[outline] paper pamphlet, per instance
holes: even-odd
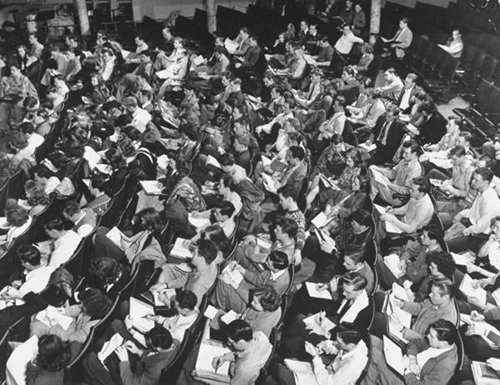
[[[377,204],[373,204],[374,208],[381,214],[385,214],[387,210],[387,208]]]
[[[330,218],[325,215],[324,212],[320,212],[311,222],[316,228],[320,228],[330,223],[333,218]]]
[[[371,152],[375,150],[377,148],[375,143],[369,144],[369,145],[365,143],[362,143],[358,145],[358,147],[367,152]]]
[[[133,297],[130,297],[130,301],[129,312],[130,318],[134,320],[137,319],[143,318],[150,315],[155,315],[153,306]]]
[[[231,352],[231,350],[225,347],[220,343],[216,341],[206,340],[201,342],[199,351],[195,366],[195,370],[199,371],[203,371],[211,373],[215,373],[224,375],[228,375],[230,363],[226,361],[223,365],[216,370],[214,368],[212,365],[214,359]]]
[[[197,228],[203,228],[208,226],[211,224],[210,220],[207,216],[203,215],[206,214],[206,211],[198,213],[189,213],[188,215],[188,219],[191,224]]]
[[[208,306],[204,313],[204,316],[210,319],[214,319],[218,313],[219,311],[220,310],[211,305],[208,305]]]
[[[500,378],[495,370],[492,369],[487,363],[483,362],[476,361],[472,361],[471,367],[474,379],[476,385],[500,385]]]
[[[389,255],[384,257],[384,263],[396,278],[400,278],[406,274],[406,272],[401,270],[399,266],[400,258],[397,254],[391,254]]]
[[[212,156],[207,154],[206,165],[211,165],[219,169],[221,169],[221,166],[218,160]]]
[[[285,359],[284,361],[286,366],[293,372],[294,377],[296,385],[319,385],[315,376],[312,364],[308,362],[304,362],[290,359]]]
[[[239,44],[228,38],[226,38],[225,42],[224,40],[224,45],[228,52],[230,53],[234,53],[238,48]]]
[[[229,264],[222,272],[221,275],[221,279],[225,282],[229,284],[234,288],[237,289],[240,284],[243,280],[244,279],[242,274],[241,274],[239,270],[235,269],[234,265]]]
[[[390,181],[385,175],[378,171],[374,169],[371,169],[372,173],[373,176],[375,181],[383,185],[388,185],[391,183]]]
[[[474,257],[468,252],[463,253],[459,254],[451,252],[450,254],[451,254],[456,264],[466,266],[474,262]]]
[[[385,227],[387,232],[390,233],[399,234],[403,233],[404,232],[393,223],[388,221],[384,221]]]
[[[106,234],[106,237],[110,239],[116,246],[123,250],[123,245],[122,247],[121,240],[123,235],[121,231],[115,226]]]
[[[174,256],[178,258],[188,259],[192,259],[192,254],[190,250],[189,251],[189,246],[191,242],[190,240],[181,238],[177,238],[173,247],[170,253],[171,256]]]
[[[404,376],[405,371],[406,367],[405,362],[407,361],[403,355],[402,350],[399,346],[388,337],[384,335],[383,338],[384,349],[384,353],[386,360],[387,364],[390,366],[400,374]]]
[[[473,297],[475,298],[484,305],[486,304],[486,294],[487,296],[486,290],[480,287],[475,288],[474,286],[473,279],[467,274],[465,274],[460,285],[460,289],[463,293],[469,297]]]
[[[323,315],[321,316],[321,312],[320,312],[303,319],[304,324],[307,325],[313,324],[315,323],[322,327],[324,330],[328,331],[336,327],[336,324],[334,323],[329,319]],[[321,319],[321,323],[319,323],[319,322],[320,317]]]
[[[277,194],[279,183],[276,181],[270,176],[264,173],[262,175],[264,181],[264,185],[267,191],[271,192],[272,193]]]
[[[149,181],[140,181],[141,188],[142,188],[147,195],[161,195],[164,188],[163,184],[155,180],[151,180]]]
[[[205,60],[203,56],[199,55],[197,56],[196,56],[192,59],[192,63],[196,66],[198,66],[204,63]]]
[[[73,318],[63,313],[64,309],[60,308],[56,308],[49,305],[46,309],[38,313],[35,318],[50,327],[56,324],[60,325],[64,330],[68,330],[69,327],[73,321]]]
[[[118,333],[115,333],[103,346],[98,355],[99,360],[102,362],[114,352],[117,348],[123,344],[124,340],[122,336]]]
[[[317,283],[310,282],[306,282],[306,287],[310,297],[323,299],[327,299],[331,300],[332,298],[331,293],[327,290],[318,290],[317,285]]]
[[[231,310],[225,314],[221,317],[221,321],[228,325],[233,321],[240,318],[241,315],[232,310]]]

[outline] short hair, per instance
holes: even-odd
[[[386,112],[390,112],[391,113],[395,116],[399,115],[400,111],[400,108],[398,106],[394,105],[390,105],[386,108]]]
[[[23,207],[15,203],[10,205],[8,200],[5,210],[5,214],[7,222],[11,225],[15,227],[19,227],[25,224],[29,219],[29,211]]]
[[[66,367],[71,360],[72,356],[71,349],[69,343],[62,340],[59,336],[52,334],[45,334],[40,337],[38,341],[38,350],[36,358],[36,365],[41,369],[50,372],[57,372]]]
[[[389,73],[397,76],[397,72],[395,68],[392,67],[387,69],[386,68],[385,73]]]
[[[234,181],[231,175],[227,174],[223,174],[220,179],[224,186],[225,187],[234,192],[235,192],[235,188],[236,189]]]
[[[276,226],[280,226],[282,231],[283,232],[287,234],[290,238],[295,239],[297,235],[298,231],[298,227],[297,222],[290,218],[282,216],[282,217],[277,218],[276,222]]]
[[[251,341],[253,337],[253,331],[251,326],[245,321],[240,319],[236,319],[229,324],[226,329],[226,337],[236,342],[243,340],[247,342]]]
[[[451,297],[449,298],[454,298],[456,293],[455,287],[454,284],[451,279],[445,278],[437,278],[432,281],[432,286],[436,287],[440,291],[441,295],[448,295]]]
[[[88,272],[92,275],[98,278],[101,282],[105,284],[109,284],[115,282],[119,275],[121,271],[121,266],[115,259],[108,257],[96,257],[91,260]]]
[[[165,224],[163,219],[160,213],[156,210],[152,208],[146,208],[137,213],[134,218],[135,223],[139,225],[141,229],[155,232],[159,232],[163,229]]]
[[[458,336],[458,332],[455,326],[451,321],[440,319],[429,325],[428,329],[433,329],[436,331],[437,337],[440,341],[444,341],[451,345],[456,344],[459,338]]]
[[[462,119],[456,116],[450,116],[449,118],[448,116],[448,121],[451,121],[455,123],[453,124],[456,124],[461,130],[462,123]]]
[[[226,153],[222,155],[221,156],[219,160],[219,161],[222,166],[231,166],[235,164],[235,159],[233,154],[229,153]]]
[[[248,27],[244,26],[243,25],[240,29],[240,32],[245,32],[243,33],[249,34],[249,30]]]
[[[293,187],[289,185],[284,185],[286,186],[283,186],[277,190],[278,195],[281,195],[286,198],[291,198],[295,201],[297,200],[297,196],[296,191]]]
[[[438,241],[442,240],[444,236],[444,231],[438,226],[431,224],[427,224],[429,225],[425,225],[422,229],[422,232],[426,231],[429,238]]]
[[[335,337],[341,339],[344,343],[349,344],[358,344],[362,339],[362,334],[353,324],[344,322],[339,325],[339,326],[335,328],[334,333]]]
[[[175,299],[176,302],[178,307],[183,309],[194,310],[196,306],[197,302],[197,297],[195,293],[190,290],[182,290],[176,294]]]
[[[62,218],[58,216],[56,216],[47,222],[44,226],[45,230],[48,231],[55,230],[59,231],[63,231],[65,227],[64,226],[64,222]]]
[[[139,33],[137,33],[134,38],[137,38],[144,41],[145,40],[143,34]]]
[[[412,179],[413,184],[417,185],[418,187],[418,191],[426,194],[430,193],[431,185],[428,179],[424,176],[420,176]]]
[[[19,246],[16,250],[16,255],[18,259],[22,262],[32,264],[30,265],[36,266],[40,265],[41,261],[41,255],[39,249],[32,245],[25,244]]]
[[[207,264],[210,264],[217,258],[218,254],[218,250],[219,252],[217,245],[212,241],[208,239],[199,239],[196,244],[199,256],[203,257],[205,260]]]
[[[406,77],[410,79],[411,79],[415,84],[418,78],[418,76],[414,73],[408,73]]]
[[[355,291],[359,291],[364,289],[366,288],[368,283],[366,277],[357,272],[347,272],[341,277],[340,281],[342,285],[343,286],[347,285],[352,286]]]
[[[33,123],[26,121],[27,122],[22,122],[18,127],[21,132],[25,134],[31,134],[33,133],[35,129]]]
[[[100,319],[104,317],[111,310],[112,306],[112,302],[110,298],[98,289],[90,287],[80,293],[79,297],[85,310],[85,313],[89,315],[93,319]]]
[[[494,175],[494,174],[492,170],[490,168],[486,167],[479,167],[481,168],[477,168],[474,172],[474,174],[481,176],[482,179],[488,181],[490,184],[493,179]]]
[[[356,264],[361,264],[365,262],[365,251],[363,247],[355,246],[356,247],[349,248],[345,251],[344,258],[349,258]]]
[[[429,252],[426,258],[426,263],[430,266],[431,262],[435,264],[439,272],[441,272],[445,277],[451,278],[455,271],[455,263],[453,257],[449,253],[441,251],[433,251]]]
[[[409,20],[407,17],[405,17],[400,20],[400,21],[406,24],[408,24]]]
[[[266,287],[264,293],[259,296],[259,301],[264,311],[268,312],[272,312],[278,309],[282,302],[282,298],[280,294],[272,287]]]
[[[217,204],[216,209],[218,209],[221,215],[225,215],[226,216],[231,217],[235,211],[235,207],[234,207],[233,203],[232,203],[228,201],[224,200],[221,202]]]
[[[275,268],[279,270],[283,270],[288,268],[289,264],[289,260],[287,255],[285,252],[278,250],[274,250],[270,252],[269,256],[269,260],[273,266]]]
[[[75,215],[79,213],[81,210],[80,205],[75,201],[68,201],[65,205],[62,213],[70,217]]]
[[[449,156],[450,158],[453,156],[462,157],[466,155],[466,151],[464,147],[462,146],[456,146],[452,148],[451,148],[449,152]]]
[[[336,102],[338,102],[338,104],[344,108],[346,107],[347,103],[346,98],[344,96],[338,95],[335,99]]]
[[[405,142],[404,141],[403,147],[406,148],[410,148],[411,153],[418,154],[420,146],[419,145],[416,141],[412,140],[410,140]]]
[[[159,324],[155,324],[155,325],[152,329],[145,333],[145,338],[147,342],[149,342],[152,347],[157,348],[164,349],[168,349],[172,346],[173,340],[172,336],[169,330]]]
[[[292,158],[296,158],[302,161],[305,157],[305,149],[300,146],[293,146],[289,148],[290,153],[292,157]]]

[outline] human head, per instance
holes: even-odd
[[[164,26],[162,30],[162,35],[165,40],[169,40],[172,36],[170,29],[168,26]]]
[[[490,184],[492,180],[494,175],[491,169],[487,167],[480,167],[475,170],[473,174],[472,181],[472,187],[482,193],[483,192],[490,187]]]
[[[460,118],[452,116],[448,118],[448,121],[446,126],[448,134],[449,133],[456,133],[460,132],[462,123]]]
[[[10,135],[9,146],[16,151],[22,150],[28,146],[28,142],[27,138],[25,134],[19,131],[13,131]]]
[[[429,298],[433,305],[437,306],[441,306],[450,302],[453,298],[455,294],[455,290],[453,282],[447,278],[442,279],[436,279],[432,281],[431,289],[429,294]]]
[[[364,291],[367,285],[367,280],[364,276],[357,272],[346,272],[341,278],[339,283],[342,285],[344,298],[348,300],[352,300],[358,297],[361,292]]]
[[[32,245],[25,244],[19,246],[16,250],[16,255],[19,260],[24,268],[29,271],[34,269],[39,266],[40,266],[41,262],[41,258],[40,251],[36,247]]]
[[[80,218],[81,211],[82,211],[79,204],[75,201],[68,201],[65,205],[63,210],[63,214],[64,218],[70,221],[75,222]]]
[[[143,210],[136,214],[133,220],[134,224],[137,226],[139,231],[145,230],[160,233],[163,229],[165,224],[160,213],[156,210],[152,208],[148,208]]]
[[[28,41],[30,44],[34,44],[38,42],[38,39],[36,34],[34,33],[30,33],[28,36]]]
[[[298,226],[296,222],[290,218],[286,217],[280,217],[276,220],[275,235],[278,240],[283,243],[288,243],[289,240],[295,240],[298,230]]]
[[[362,8],[360,4],[358,3],[356,3],[355,6],[355,10],[357,13],[362,11]]]
[[[231,171],[231,170],[235,164],[235,160],[233,155],[230,153],[225,153],[220,157],[219,162],[223,171],[227,173]]]
[[[499,241],[500,241],[500,216],[495,216],[491,221],[491,230],[492,234],[495,234],[496,240]]]
[[[459,30],[458,29],[454,29],[452,32],[452,36],[453,40],[458,40],[461,36],[461,34]]]
[[[104,317],[110,311],[112,306],[112,302],[109,297],[102,292],[98,289],[90,287],[81,292],[80,293],[79,298],[82,304],[82,308],[85,313],[89,315],[93,319],[100,319]]]
[[[366,230],[370,225],[371,221],[371,217],[370,213],[366,210],[362,209],[359,209],[353,213],[350,217],[352,227],[355,232],[362,232]]]
[[[45,205],[49,203],[49,198],[44,189],[42,184],[33,180],[27,180],[24,187],[25,188],[25,192],[28,202],[32,206],[41,205]]]
[[[231,202],[227,201],[223,201],[218,203],[216,207],[213,210],[213,214],[215,219],[218,223],[222,223],[230,219],[233,215],[235,211],[235,207],[234,206]]]
[[[290,165],[295,166],[302,162],[303,161],[305,156],[305,152],[303,148],[299,146],[293,146],[291,147],[290,147],[287,153],[287,160],[289,161]]]
[[[431,324],[428,329],[426,337],[430,347],[436,349],[445,349],[457,343],[458,339],[459,339],[457,330],[455,326],[452,322],[443,319],[439,319]]]
[[[393,68],[388,68],[384,73],[384,78],[386,82],[392,82],[397,76],[396,70]]]
[[[301,31],[305,31],[307,30],[309,26],[309,22],[306,20],[301,20],[300,23],[300,27]]]
[[[235,186],[234,182],[232,178],[229,174],[224,174],[221,178],[219,182],[219,193],[224,196],[227,197],[233,192],[235,191]]]
[[[286,185],[282,187],[277,191],[281,207],[286,211],[290,211],[295,210],[297,209],[296,194],[295,190],[290,186]]]
[[[404,17],[406,18],[402,18],[399,23],[399,27],[402,29],[408,26],[408,22],[409,22],[408,18]]]
[[[276,250],[272,250],[274,251],[271,251],[266,262],[267,267],[272,271],[275,272],[281,271],[287,269],[289,265],[289,260],[287,254],[282,251]]]
[[[38,368],[51,372],[59,372],[65,368],[71,360],[72,354],[69,344],[63,341],[59,336],[51,334],[45,334],[40,337],[38,341],[38,352],[36,358],[36,364]]]
[[[403,144],[403,146],[402,157],[404,162],[407,164],[417,159],[418,157],[419,146],[417,142],[413,141],[408,141]]]
[[[335,338],[338,346],[341,350],[348,352],[352,351],[358,344],[362,339],[362,334],[353,324],[341,323],[334,331]]]
[[[466,159],[465,154],[466,156],[466,151],[464,147],[460,146],[456,146],[451,149],[450,150],[448,156],[451,160],[453,166],[459,166],[463,165]]]
[[[442,240],[444,236],[444,232],[442,230],[439,226],[431,225],[427,224],[429,225],[424,226],[422,230],[422,234],[420,236],[421,243],[425,246],[437,245]]]
[[[60,217],[54,217],[54,218],[48,221],[44,226],[45,231],[46,233],[51,239],[56,240],[60,238],[65,232],[64,222],[62,218]]]
[[[11,76],[16,77],[18,77],[22,75],[21,70],[18,65],[14,65],[14,64],[9,67],[11,75]]]
[[[387,123],[388,122],[393,121],[397,119],[399,115],[400,111],[399,107],[398,107],[394,105],[391,105],[386,108],[386,112],[385,114]]]
[[[186,316],[192,313],[196,307],[197,301],[197,295],[190,290],[182,290],[178,292],[174,298],[174,306],[177,311],[179,315]]]
[[[416,199],[420,199],[421,198],[430,192],[431,185],[429,181],[426,177],[422,176],[417,177],[413,178],[412,183],[410,187],[410,198]]]
[[[135,37],[135,43],[137,46],[145,44],[144,38],[142,34],[137,34]]]
[[[260,312],[273,312],[277,310],[280,306],[282,302],[281,295],[272,287],[266,287],[263,292],[258,293],[253,295],[253,299],[251,305],[254,309]]]
[[[249,33],[249,32],[248,28],[244,26],[245,27],[241,27],[239,32],[240,36],[242,36],[244,38],[248,37]]]
[[[14,227],[19,227],[25,224],[29,219],[29,211],[25,208],[21,206],[14,202],[10,203],[10,198],[7,202],[5,209],[5,214],[8,224]]]
[[[239,319],[233,321],[227,326],[226,331],[226,338],[228,347],[232,350],[237,351],[244,351],[247,345],[252,341],[253,337],[253,332],[252,328],[246,321]]]
[[[356,247],[355,248],[347,249],[344,256],[344,260],[343,265],[347,271],[354,271],[364,265],[365,259],[365,252],[362,248]]]
[[[196,244],[196,247],[194,252],[192,261],[193,265],[197,266],[201,263],[210,264],[217,258],[219,250],[216,244],[212,241],[208,239],[199,239]]]
[[[405,88],[409,89],[415,86],[417,81],[418,77],[416,74],[412,73],[408,73],[406,77],[404,82]]]
[[[92,275],[96,277],[104,284],[111,284],[117,281],[119,277],[122,270],[121,266],[115,259],[108,257],[97,257],[92,259],[90,263],[89,272]]]
[[[455,263],[452,256],[448,253],[444,252],[434,251],[433,252],[429,252],[426,258],[426,261],[429,267],[429,272],[432,277],[442,279],[446,278],[451,279],[455,270]]]
[[[153,328],[144,334],[145,339],[147,347],[148,347],[155,351],[160,351],[167,350],[171,348],[173,343],[173,339],[169,330],[158,324],[156,324]]]
[[[347,36],[348,35],[351,33],[351,26],[348,24],[344,24],[342,28],[343,32],[343,35]]]

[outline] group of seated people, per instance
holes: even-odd
[[[99,31],[92,50],[81,50],[78,37],[66,35],[63,46],[42,47],[34,34],[27,39],[32,49],[21,47],[11,55],[10,75],[0,81],[0,108],[6,111],[0,156],[0,185],[8,187],[0,233],[0,334],[9,336],[9,359],[2,363],[7,383],[60,385],[76,380],[99,385],[212,384],[416,384],[433,385],[471,381],[475,361],[500,371],[500,352],[498,288],[500,231],[500,137],[473,148],[470,134],[458,118],[451,116],[441,125],[433,98],[418,86],[418,75],[385,68],[383,84],[370,88],[366,70],[373,59],[373,48],[351,32],[351,27],[364,28],[354,14],[335,48],[310,25],[301,22],[300,31],[288,27],[264,56],[255,36],[244,27],[234,40],[217,37],[211,58],[201,58],[189,51],[170,25],[162,29],[163,44],[156,48],[137,34],[135,52],[126,51],[118,41]],[[263,58],[266,69],[257,94],[249,92],[257,63]],[[31,61],[43,58],[39,82],[32,81]],[[349,54],[353,44],[363,45],[357,62]],[[339,78],[324,73],[323,67],[340,68]],[[335,1],[327,3],[325,15],[331,14]],[[305,62],[304,54],[316,57],[315,62]]]

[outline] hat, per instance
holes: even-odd
[[[9,142],[10,146],[17,149],[23,149],[27,147],[28,145],[28,141],[26,137],[26,135],[21,132],[17,131],[13,131]]]

